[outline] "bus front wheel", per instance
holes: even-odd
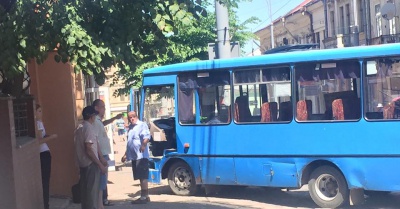
[[[177,162],[170,167],[168,174],[168,182],[171,189],[176,195],[187,196],[193,195],[197,192],[197,188],[193,172],[187,164],[183,162]]]
[[[311,174],[310,179],[308,183],[309,192],[311,197],[315,203],[321,207],[326,208],[336,208],[348,203],[349,192],[348,188],[347,183],[343,175],[337,169],[330,166],[321,166],[314,170]]]

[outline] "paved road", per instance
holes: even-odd
[[[164,180],[161,185],[150,185],[149,192],[150,192],[151,202],[145,205],[132,205],[129,203],[140,195],[139,181],[133,181],[131,167],[123,167],[121,171],[109,172],[109,182],[108,186],[109,192],[109,199],[116,204],[111,207],[106,207],[106,209],[125,209],[129,208],[142,209],[175,209],[179,208],[192,209],[243,209],[247,208],[252,209],[256,208],[269,209],[286,209],[290,208],[303,209],[315,208],[317,207],[309,196],[307,187],[297,190],[288,191],[279,189],[252,187],[223,187],[219,192],[215,193],[206,194],[204,190],[200,191],[196,196],[185,197],[173,195],[168,186],[166,181]],[[368,197],[365,204],[357,207],[349,207],[352,209],[400,209],[400,193],[398,194],[380,195]],[[121,140],[116,140],[114,147],[118,152],[116,155],[117,163],[125,149],[125,143]],[[81,205],[73,204],[67,209],[78,209]]]
[[[140,194],[138,182],[132,180],[130,168],[123,168],[123,170],[110,173],[109,182],[108,186],[110,191],[109,199],[113,201],[115,205],[111,207],[106,207],[106,209],[123,209],[127,208],[160,209],[174,209],[178,208],[197,209],[232,209],[257,208],[280,209],[297,208],[295,209],[315,208],[317,207],[310,198],[306,186],[301,189],[288,191],[279,189],[252,187],[222,187],[220,191],[216,193],[206,194],[203,189],[195,196],[184,197],[173,195],[168,186],[165,180],[162,185],[150,185],[150,196],[152,201],[145,205],[131,205],[130,201],[136,199]],[[400,208],[400,194],[391,194],[387,195],[377,195],[366,199],[366,204],[350,208],[354,209],[393,209]],[[79,205],[72,204],[68,209],[79,209]]]

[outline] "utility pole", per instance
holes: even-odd
[[[325,26],[324,34],[324,38],[325,42],[328,37],[328,24],[327,11],[328,13],[327,6],[327,1],[325,0],[323,0],[324,12],[324,28]]]
[[[226,5],[221,4],[220,0],[215,0],[216,19],[217,25],[217,59],[231,58],[230,57],[230,45],[229,26],[229,21],[228,10],[226,6]]]
[[[274,33],[273,28],[274,28],[273,24],[272,13],[272,4],[271,0],[266,0],[267,4],[267,5],[269,8],[269,17],[271,21],[270,27],[271,31],[271,48],[274,48]]]

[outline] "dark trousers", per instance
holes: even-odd
[[[106,187],[103,191],[103,195],[102,200],[103,198],[103,203],[106,203],[104,202],[108,200],[108,192],[107,185]]]
[[[89,165],[90,166],[80,168],[80,179],[81,201],[81,208],[84,209],[92,209],[97,208],[98,204],[99,193],[100,181],[100,170],[95,163],[93,163]]]
[[[43,195],[44,207],[45,209],[49,209],[49,188],[50,184],[51,164],[51,155],[49,151],[45,151],[40,153],[41,171],[42,181]]]

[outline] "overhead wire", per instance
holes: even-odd
[[[282,9],[291,2],[289,1],[291,0],[289,0],[277,10],[265,20],[253,28],[252,31],[253,32],[255,28],[256,28],[263,24],[267,21],[271,19],[272,22],[272,16],[274,15]],[[253,38],[252,45],[254,44],[255,44],[259,47],[258,48],[265,50],[263,47],[256,43],[254,39]],[[252,46],[252,51],[254,51],[254,47]],[[272,7],[272,5],[268,5],[271,7]],[[272,4],[271,1],[270,4]]]
[[[282,9],[287,5],[289,4],[291,0],[288,0],[287,2],[272,14],[271,17],[281,10]],[[263,24],[270,19],[271,19],[269,16],[268,18],[253,28],[252,31],[255,31],[253,30]]]

